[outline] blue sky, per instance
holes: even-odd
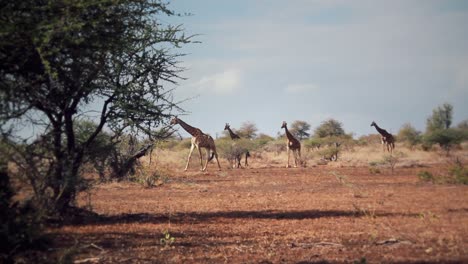
[[[454,106],[454,124],[468,118],[468,25],[468,1],[445,0],[435,1],[394,0],[390,1],[368,0],[364,1],[330,0],[257,1],[173,0],[170,6],[177,12],[190,12],[192,16],[170,19],[170,22],[183,23],[188,34],[200,34],[194,39],[202,43],[184,46],[180,51],[188,54],[181,64],[188,69],[183,75],[187,80],[179,82],[175,95],[176,100],[196,97],[180,105],[190,113],[179,118],[213,136],[221,135],[225,122],[230,123],[233,128],[239,128],[243,122],[249,121],[256,124],[260,132],[275,136],[279,130],[283,120],[291,123],[295,120],[308,121],[314,129],[325,119],[333,118],[343,123],[345,130],[358,136],[376,132],[370,125],[373,120],[392,133],[397,133],[401,126],[408,122],[420,130],[424,130],[426,119],[435,107],[447,102]]]

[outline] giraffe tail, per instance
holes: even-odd
[[[211,151],[211,155],[209,159],[208,160],[209,163],[214,157],[215,155],[215,152],[213,151]]]

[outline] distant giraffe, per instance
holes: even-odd
[[[282,129],[284,127],[287,138],[287,151],[288,159],[286,167],[288,168],[290,167],[289,163],[290,159],[290,150],[294,151],[293,152],[294,157],[295,161],[295,167],[299,166],[298,165],[298,161],[299,161],[299,165],[302,165],[301,154],[300,152],[301,148],[300,142],[291,134],[287,128],[287,124],[284,120],[281,127]]]
[[[231,129],[229,124],[227,122],[224,129],[224,130],[228,130],[229,133],[232,140],[236,140],[241,139],[241,137],[234,133]],[[241,157],[243,153],[240,153],[236,155],[235,160],[237,163],[237,168],[241,167]],[[250,154],[248,150],[246,150],[245,153],[245,162],[244,166],[249,166],[248,161],[248,157],[250,157]],[[233,166],[234,168],[234,165]]]
[[[215,156],[218,166],[219,170],[221,170],[215,145],[214,141],[212,137],[208,135],[203,133],[200,129],[193,127],[189,125],[180,119],[176,117],[174,117],[169,124],[173,125],[178,124],[185,130],[192,135],[190,152],[189,153],[186,166],[184,170],[187,170],[190,162],[192,153],[195,147],[199,151],[201,170],[205,172],[208,162],[211,161]],[[207,158],[205,165],[203,167],[203,159],[202,157],[201,148],[206,148]],[[211,151],[211,157],[209,156]]]
[[[381,142],[384,146],[384,152],[386,147],[388,152],[392,153],[394,148],[395,148],[395,140],[392,134],[388,133],[386,130],[381,128],[373,121],[371,124],[372,127],[373,125],[381,136]]]

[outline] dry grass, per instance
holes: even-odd
[[[308,168],[286,169],[286,153],[252,153],[251,166],[247,169],[230,169],[227,160],[221,160],[223,170],[219,172],[214,164],[209,164],[207,172],[199,172],[198,154],[194,153],[189,171],[183,173],[188,149],[179,151],[159,150],[154,152],[151,164],[144,158],[141,163],[148,172],[163,172],[169,175],[169,180],[156,188],[146,188],[134,183],[109,183],[96,186],[90,198],[81,193],[78,205],[92,208],[101,217],[78,224],[49,229],[49,233],[55,237],[56,245],[48,254],[58,256],[73,249],[74,262],[125,263],[254,263],[351,262],[363,259],[371,263],[390,262],[468,262],[468,186],[445,184],[439,185],[421,182],[418,177],[422,165],[428,171],[447,171],[447,158],[436,153],[429,153],[396,147],[403,153],[393,175],[385,168],[380,174],[369,174],[369,162],[383,159],[384,155],[378,145],[374,147],[362,147],[344,152],[339,161],[320,166],[312,164],[321,158],[312,152],[307,154]],[[466,161],[467,153],[463,149],[453,153]]]
[[[460,149],[452,151],[451,156],[447,157],[441,150],[429,151],[425,151],[418,149],[409,149],[402,144],[398,144],[392,156],[399,157],[395,168],[404,167],[420,167],[429,166],[437,164],[446,164],[457,158],[461,159],[466,164],[468,160],[468,146],[463,144]],[[374,163],[381,163],[389,153],[382,151],[381,144],[373,144],[371,145],[354,147],[350,149],[346,149],[340,152],[338,161],[334,162],[326,162],[327,166],[336,167],[351,166],[362,167]],[[185,168],[189,148],[173,150],[165,149],[154,150],[150,165],[148,157],[142,159],[144,166],[156,167],[167,172],[179,172]],[[286,151],[279,152],[251,151],[252,156],[249,160],[250,168],[262,168],[285,167],[287,162],[287,155]],[[312,167],[323,164],[319,151],[312,151],[302,150],[302,157],[308,167]],[[189,170],[198,170],[200,167],[198,151],[194,151],[192,157]],[[220,162],[223,169],[231,169],[227,160],[220,156]],[[208,170],[217,170],[214,161],[208,165]],[[290,160],[290,164],[293,165],[295,161],[291,153]],[[202,159],[206,159],[205,155]]]

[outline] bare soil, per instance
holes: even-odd
[[[343,167],[317,166],[306,168],[271,167],[215,171],[215,166],[210,164],[206,173],[196,171],[197,167],[193,167],[187,172],[178,171],[163,184],[154,188],[145,188],[135,183],[110,183],[98,185],[90,194],[80,194],[79,206],[89,208],[99,214],[100,218],[85,220],[81,223],[67,225],[47,230],[54,239],[54,246],[49,253],[56,256],[72,256],[74,263],[317,263],[353,262],[360,263],[397,263],[441,262],[468,263],[468,186],[458,185],[438,185],[422,182],[416,177],[421,168],[396,168],[393,174],[386,171],[379,174],[371,174],[368,167]],[[441,166],[432,165],[423,169],[436,173],[447,169]]]

